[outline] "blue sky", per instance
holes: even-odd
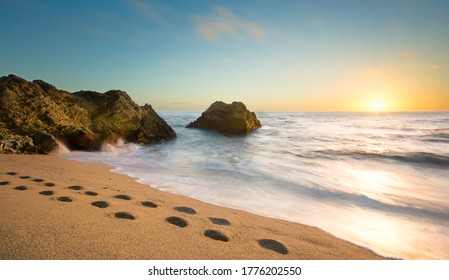
[[[253,110],[344,110],[352,111],[369,110],[374,103],[381,103],[385,110],[449,110],[449,15],[449,1],[331,1],[161,1],[139,0],[79,1],[0,0],[1,44],[0,76],[14,73],[29,80],[42,79],[68,91],[87,89],[103,92],[112,89],[120,89],[128,92],[139,104],[150,103],[157,109],[204,109],[215,100],[243,101]]]

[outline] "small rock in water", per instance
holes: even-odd
[[[210,129],[225,133],[238,134],[242,134],[261,127],[261,123],[257,118],[254,112],[250,112],[242,102],[234,102],[231,104],[227,104],[221,101],[216,101],[197,119],[186,126],[188,128],[197,128]]]

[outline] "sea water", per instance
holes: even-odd
[[[106,163],[116,167],[115,171],[137,178],[139,182],[164,191],[180,194],[218,205],[240,209],[266,216],[317,226],[336,236],[369,248],[384,256],[411,259],[449,259],[449,112],[421,113],[322,113],[300,112],[264,112],[256,113],[264,127],[245,136],[233,136],[197,129],[188,129],[184,126],[199,117],[201,112],[161,112],[161,116],[172,126],[178,135],[177,139],[147,146],[119,143],[115,145],[105,145],[101,153],[73,152],[65,154],[67,158],[89,162]]]

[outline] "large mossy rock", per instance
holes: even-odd
[[[114,142],[120,138],[126,141],[142,144],[147,144],[176,137],[175,132],[164,120],[157,115],[150,105],[138,106],[124,91],[114,90],[103,93],[84,91],[73,93],[61,90],[41,80],[30,82],[13,75],[0,77],[0,152],[7,153],[48,153],[58,145],[56,141],[61,141],[71,149],[82,150],[99,150],[103,142]]]
[[[254,112],[250,112],[242,102],[234,102],[231,104],[227,104],[221,101],[216,101],[196,120],[187,125],[188,128],[197,128],[210,129],[225,133],[242,134],[261,127],[261,123],[257,118]]]

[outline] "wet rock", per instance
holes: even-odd
[[[4,133],[6,134],[0,134],[0,152],[14,154],[20,153],[25,154],[33,154],[38,152],[38,147],[35,146],[31,138],[27,136],[10,134]]]
[[[196,120],[185,127],[190,128],[195,128],[210,129],[225,133],[238,134],[243,134],[255,129],[260,128],[261,124],[254,112],[250,112],[242,102],[234,102],[231,104],[227,104],[221,101],[216,101]]]
[[[142,144],[150,144],[161,140],[174,138],[176,135],[172,128],[161,118],[157,114],[150,105],[139,106],[129,97],[127,93],[119,90],[112,90],[105,93],[100,93],[92,91],[83,91],[72,93],[58,89],[52,85],[40,80],[30,82],[14,75],[0,77],[0,153],[48,153],[58,145],[57,140],[61,141],[71,149],[80,150],[99,150],[104,142],[115,142],[120,138],[126,141]]]

